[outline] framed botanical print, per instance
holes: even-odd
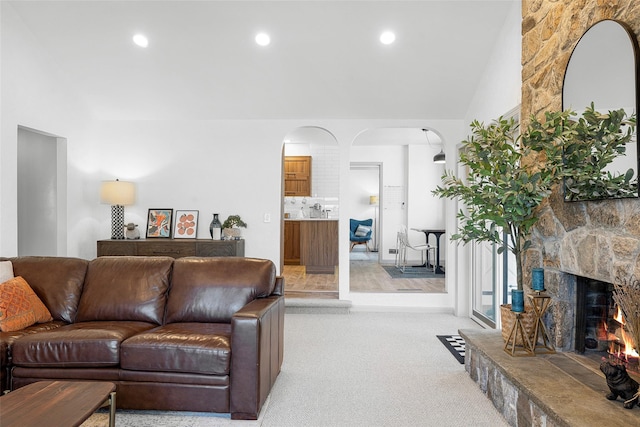
[[[173,233],[173,237],[176,239],[182,238],[189,239],[195,239],[197,234],[198,218],[199,210],[176,210],[175,223]]]
[[[171,228],[173,212],[173,209],[149,209],[146,236],[148,238],[171,238]]]

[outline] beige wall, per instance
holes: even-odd
[[[567,350],[573,348],[573,322],[575,298],[575,274],[609,282],[628,280],[632,275],[640,279],[640,199],[631,199],[565,203],[558,187],[547,204],[543,205],[539,213],[540,220],[534,234],[534,248],[527,253],[525,268],[525,284],[529,281],[528,273],[531,267],[544,265],[546,286],[554,299],[548,321],[556,348]],[[640,2],[636,0],[566,0],[562,1],[540,0],[522,0],[522,45],[522,117],[541,116],[543,111],[562,109],[562,87],[565,71],[572,51],[584,32],[594,24],[605,19],[613,19],[626,24],[636,35],[640,35]]]

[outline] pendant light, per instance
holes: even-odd
[[[443,148],[441,148],[440,152],[434,156],[433,161],[435,163],[440,164],[444,164],[445,162],[445,153],[443,152]],[[431,145],[428,136],[429,129],[422,129],[424,132],[428,143],[430,147]]]

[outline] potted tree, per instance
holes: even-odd
[[[476,121],[471,123],[472,135],[462,143],[460,162],[468,168],[467,176],[463,179],[457,177],[450,171],[444,172],[442,185],[432,192],[437,196],[461,200],[466,207],[457,214],[461,222],[459,229],[451,238],[465,243],[486,241],[498,244],[498,253],[508,250],[515,255],[517,275],[515,293],[519,293],[522,302],[524,256],[531,243],[531,232],[538,219],[535,212],[544,199],[550,196],[553,185],[564,181],[568,200],[584,200],[592,198],[606,188],[605,192],[623,197],[637,189],[637,181],[629,171],[617,177],[602,171],[616,156],[625,153],[624,145],[630,141],[635,131],[636,118],[635,114],[628,118],[623,109],[600,113],[591,104],[577,121],[572,118],[576,115],[573,111],[549,112],[544,113],[544,123],[533,116],[528,126],[521,134],[516,120],[501,117],[486,126]],[[502,306],[503,320],[509,312],[514,307]],[[503,231],[508,238],[502,241]]]
[[[442,178],[443,184],[434,190],[433,194],[442,198],[460,199],[466,207],[457,214],[461,225],[451,238],[465,243],[486,241],[498,244],[498,254],[506,249],[512,252],[516,258],[517,288],[513,291],[521,296],[517,301],[523,301],[523,258],[526,251],[531,245],[531,232],[538,219],[535,214],[542,201],[550,195],[553,185],[562,179],[562,146],[573,137],[576,123],[571,120],[572,111],[546,113],[544,123],[532,116],[529,127],[523,133],[519,133],[519,125],[515,119],[501,117],[487,125],[474,120],[471,124],[472,135],[462,142],[460,162],[468,168],[466,178],[456,177],[452,171],[446,171]],[[518,307],[516,311],[524,311],[524,307]],[[503,242],[503,231],[507,240]]]
[[[246,228],[247,224],[243,221],[239,215],[231,215],[223,222],[222,227],[223,231],[222,231],[224,238],[229,239],[239,239],[241,236],[241,232],[240,228]]]

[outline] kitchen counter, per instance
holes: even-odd
[[[338,218],[284,218],[285,221],[338,221]]]
[[[285,265],[303,265],[307,274],[333,274],[338,263],[338,219],[332,218],[290,218],[285,220],[285,231],[284,236],[285,242],[284,257]]]

